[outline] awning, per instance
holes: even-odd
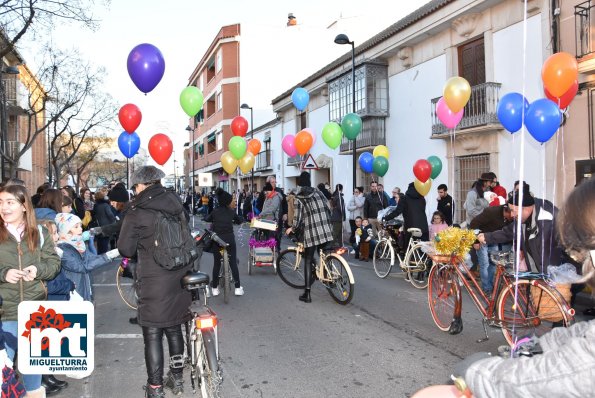
[[[215,133],[210,134],[207,138],[207,142],[209,143],[215,141],[216,135],[215,137]]]
[[[201,155],[205,154],[204,153],[204,144],[200,144],[199,146],[198,144],[198,153]]]

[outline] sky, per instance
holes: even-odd
[[[194,0],[112,0],[108,8],[100,1],[95,6],[94,16],[100,20],[100,28],[94,32],[75,26],[62,26],[53,31],[53,42],[62,48],[78,48],[84,56],[97,66],[104,66],[108,72],[104,90],[112,95],[119,105],[133,103],[141,109],[143,120],[137,131],[141,139],[141,147],[146,149],[150,137],[157,133],[167,134],[172,140],[179,173],[182,169],[183,144],[189,140],[185,129],[188,124],[188,118],[179,105],[179,93],[187,85],[191,73],[222,26],[238,23],[242,26],[241,42],[258,43],[253,52],[242,51],[241,69],[266,70],[267,74],[245,73],[254,79],[242,85],[241,99],[249,98],[250,105],[255,109],[255,127],[269,120],[259,120],[257,109],[270,108],[271,100],[343,54],[350,51],[350,46],[335,45],[332,38],[339,33],[345,33],[358,45],[423,5],[426,1],[369,0],[365,2],[353,0],[305,0],[294,3],[268,0],[225,0],[206,2]],[[129,77],[126,65],[128,55],[135,46],[142,43],[150,43],[159,48],[165,59],[165,73],[159,85],[146,95],[139,91]],[[35,45],[25,44],[20,50],[30,66],[35,53]],[[294,27],[286,27],[288,13],[293,13],[299,23]],[[173,155],[163,167],[167,173],[173,173]],[[287,48],[288,39],[294,51],[279,52],[279,48]],[[112,133],[116,137],[120,134],[119,130]],[[249,120],[249,110],[244,116]]]

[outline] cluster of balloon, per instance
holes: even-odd
[[[160,165],[163,165],[167,162],[171,155],[173,150],[173,144],[171,140],[167,135],[160,133],[153,135],[149,141],[148,146],[149,153],[153,160]]]
[[[414,186],[417,192],[422,196],[426,196],[430,190],[432,185],[432,180],[438,177],[442,169],[442,162],[439,157],[433,155],[425,159],[420,159],[416,161],[413,167],[413,172],[415,177]]]
[[[118,146],[123,155],[127,158],[132,158],[138,151],[140,147],[140,139],[139,135],[135,132],[129,133],[125,131],[120,134],[118,141]]]
[[[444,126],[450,129],[455,128],[461,120],[464,114],[464,108],[470,98],[471,92],[471,88],[467,80],[459,76],[455,76],[447,80],[443,89],[443,97],[439,99],[436,108],[437,116]]]
[[[301,112],[305,110],[309,102],[309,94],[307,90],[301,87],[297,87],[292,93],[292,96],[291,96],[294,106]]]
[[[199,113],[202,108],[204,99],[203,94],[200,89],[194,86],[188,86],[181,91],[180,98],[180,104],[185,113],[190,117],[194,117]]]
[[[315,142],[315,135],[310,128],[305,128],[299,132],[295,135],[289,134],[283,137],[282,144],[282,149],[288,156],[293,157],[297,156],[298,154],[303,156],[308,153],[313,146]]]
[[[575,57],[567,53],[561,52],[552,55],[545,61],[542,67],[542,79],[544,86],[544,91],[547,98],[538,99],[530,104],[521,94],[514,92],[504,95],[498,104],[497,115],[500,122],[507,131],[513,133],[519,130],[524,123],[528,131],[538,142],[545,143],[553,136],[558,129],[562,120],[561,110],[568,107],[578,91],[578,65]]]
[[[158,85],[162,78],[165,70],[165,63],[164,58],[160,50],[152,44],[145,43],[135,46],[129,54],[127,61],[127,67],[129,75],[133,82],[140,91],[146,94],[154,89]]]
[[[228,174],[232,174],[238,166],[243,173],[247,173],[253,168],[255,161],[255,156],[260,152],[261,144],[259,140],[253,139],[246,143],[245,137],[249,126],[247,120],[241,116],[235,116],[231,123],[231,128],[233,135],[229,141],[228,146],[229,150],[223,153],[220,159],[223,168]]]
[[[118,116],[119,121],[125,132],[130,133],[130,134],[136,131],[140,124],[142,120],[142,114],[140,110],[136,105],[132,104],[125,104],[120,108]]]
[[[387,173],[389,166],[388,158],[389,156],[389,151],[387,147],[383,145],[379,145],[374,148],[373,153],[365,152],[360,155],[358,161],[361,169],[366,173],[374,173],[381,177],[382,177]]]

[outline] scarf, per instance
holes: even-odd
[[[74,236],[72,234],[68,233],[69,234],[60,235],[57,244],[64,243],[71,245],[81,254],[84,254],[86,250],[86,246],[84,241],[82,235]]]

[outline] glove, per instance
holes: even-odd
[[[105,254],[110,260],[120,256],[118,249],[114,249],[105,253]]]
[[[93,236],[102,234],[102,228],[100,227],[96,227],[89,229],[90,234],[93,235]]]
[[[90,235],[91,235],[89,231],[85,231],[82,233],[82,237],[83,241],[88,241],[90,237]]]

